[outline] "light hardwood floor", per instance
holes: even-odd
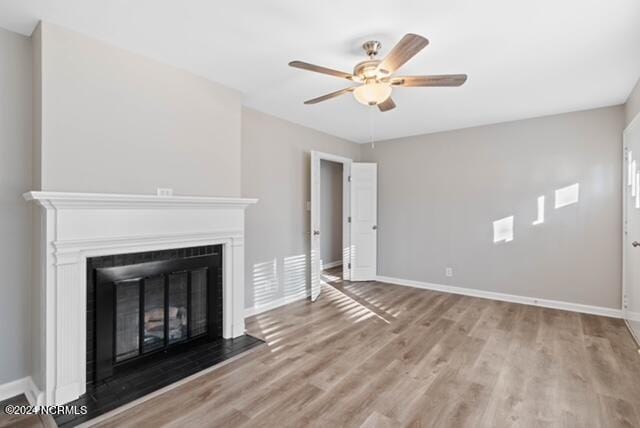
[[[358,427],[435,426],[463,427],[550,426],[598,427],[640,426],[640,357],[621,320],[375,283],[337,283],[325,288],[317,303],[302,301],[249,319],[248,332],[266,339],[268,346],[100,423],[100,427],[185,427],[189,426],[250,427],[350,426]]]
[[[380,283],[337,283],[326,287],[319,301],[313,304],[303,301],[249,319],[248,332],[265,339],[269,345],[255,353],[106,421],[100,426],[280,426],[454,426],[495,427],[506,426],[640,426],[640,356],[621,320],[415,289]]]

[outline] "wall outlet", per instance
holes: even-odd
[[[157,188],[157,196],[172,196],[173,194],[173,189],[169,188]]]
[[[451,267],[447,267],[445,270],[445,275],[448,277],[452,277],[453,275],[453,269]]]

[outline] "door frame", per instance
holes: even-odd
[[[328,153],[311,150],[311,164],[318,161],[318,168],[323,160],[330,161],[342,164],[343,168],[342,215],[342,246],[343,280],[350,280],[350,252],[344,250],[350,248],[350,225],[349,221],[350,211],[350,183],[351,167],[353,160],[349,158]],[[313,204],[313,177],[311,177],[310,208],[310,218],[311,216],[311,210],[318,209],[318,219],[320,215],[320,204]],[[314,236],[313,234],[314,226],[310,220],[310,242],[309,244],[310,254],[312,253]],[[322,187],[321,178],[318,181],[318,198],[320,195]],[[320,256],[315,260],[311,259],[311,263],[320,263]],[[313,265],[310,270],[312,276],[314,271]],[[313,284],[313,278],[311,278],[310,284]],[[321,273],[318,265],[318,272]]]
[[[627,258],[629,249],[627,239],[628,239],[627,230],[627,193],[628,171],[627,158],[628,150],[627,148],[628,136],[635,128],[640,127],[640,114],[639,112],[623,131],[623,152],[622,161],[623,165],[622,172],[622,199],[623,203],[622,210],[622,300],[621,304],[623,317],[625,323],[627,327],[637,344],[640,344],[639,338],[636,335],[628,322],[627,299]]]

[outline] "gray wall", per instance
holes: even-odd
[[[625,107],[626,125],[629,125],[636,116],[640,111],[640,79],[639,79],[629,97],[627,100]]]
[[[0,301],[0,384],[24,377],[30,374],[30,301],[30,231],[31,211],[20,195],[31,188],[32,89],[31,80],[32,66],[30,38],[0,29],[0,251],[0,271],[2,275],[0,286],[2,297]]]
[[[316,150],[358,159],[361,146],[243,107],[242,134],[242,196],[260,198],[260,203],[247,209],[246,224],[246,252],[245,257],[246,277],[246,307],[261,306],[280,299],[298,297],[307,294],[307,282],[309,251],[309,212],[305,209],[310,193],[310,150]]]
[[[47,23],[42,23],[42,186],[43,190],[125,193],[155,193],[158,187],[174,188],[174,194],[187,195],[239,196],[240,192],[240,165],[241,97],[237,92],[187,72],[146,58]]]
[[[320,231],[321,259],[323,263],[330,263],[342,260],[342,249],[343,193],[343,168],[342,164],[325,160],[321,160],[321,198]]]
[[[43,283],[43,259],[40,244],[42,237],[41,225],[44,219],[43,214],[38,206],[32,203],[30,207],[31,213],[31,244],[30,248],[31,256],[31,297],[30,301],[31,307],[31,334],[30,341],[32,350],[44,349],[44,337],[43,314],[40,309],[45,301],[39,286]],[[42,188],[41,163],[42,122],[42,69],[41,65],[42,51],[41,28],[39,24],[31,35],[32,53],[32,159],[31,169],[32,177],[30,190],[37,190]],[[44,385],[43,374],[44,356],[39,352],[31,352],[31,376],[35,383],[40,386]]]
[[[401,139],[376,144],[375,149],[364,146],[363,159],[379,163],[379,238],[378,273],[385,276],[606,307],[619,308],[621,299],[621,135],[624,123],[623,106],[612,107]],[[515,216],[515,236],[512,242],[494,244],[491,222],[511,215]],[[579,203],[554,210],[554,190],[575,183],[580,185]],[[535,226],[537,197],[546,196],[546,223]],[[453,278],[445,277],[445,267],[453,267]]]

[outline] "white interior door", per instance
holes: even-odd
[[[358,281],[375,280],[377,272],[377,163],[357,163],[353,162],[351,166],[351,244],[350,248],[351,268],[351,281]]]
[[[624,167],[625,177],[623,203],[624,226],[623,237],[623,314],[630,328],[636,339],[640,338],[640,116],[624,131],[625,155],[625,163]]]
[[[310,273],[311,295],[311,300],[314,301],[319,297],[321,290],[320,265],[320,197],[321,194],[320,163],[321,158],[319,153],[311,151],[311,187],[310,191],[311,195],[310,220]]]

